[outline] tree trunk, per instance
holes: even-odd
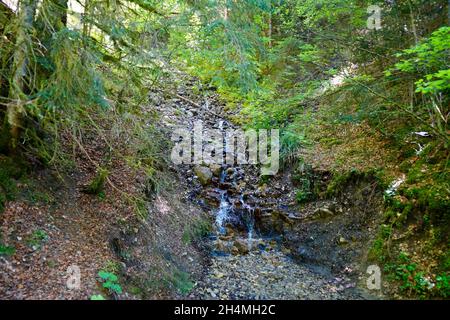
[[[18,27],[16,39],[16,47],[13,59],[12,77],[10,86],[9,95],[11,101],[7,108],[7,119],[10,130],[11,139],[10,144],[11,151],[14,151],[17,147],[24,110],[23,104],[27,102],[27,98],[25,93],[26,73],[27,74],[29,46],[31,46],[31,39],[30,34],[32,30],[38,0],[23,0],[19,2],[18,23]]]

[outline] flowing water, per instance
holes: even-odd
[[[349,292],[345,289],[349,284],[331,275],[319,274],[309,267],[294,260],[288,248],[283,246],[283,235],[279,229],[271,228],[270,223],[283,224],[284,220],[277,215],[277,211],[287,208],[288,204],[283,197],[287,192],[282,184],[278,189],[271,185],[266,195],[259,192],[259,169],[243,166],[229,166],[223,165],[219,174],[206,186],[200,187],[198,183],[192,183],[195,179],[193,172],[193,166],[181,168],[179,172],[186,176],[192,188],[193,200],[211,213],[215,228],[206,242],[211,249],[210,261],[205,267],[204,276],[198,280],[190,295],[191,298],[211,299],[331,299],[362,298],[359,294]],[[173,104],[162,103],[159,110],[168,120],[166,126],[172,130],[174,123],[191,129],[196,121],[203,121],[206,127],[219,129],[223,131],[233,126],[225,120],[225,116],[222,106],[217,102],[212,101],[208,102],[208,110],[216,114],[224,114],[223,118],[219,116],[214,116],[202,109],[188,105],[178,100]],[[225,154],[230,151],[226,145],[224,149]],[[178,94],[185,95],[187,91],[179,91]],[[268,225],[260,219],[269,219]]]

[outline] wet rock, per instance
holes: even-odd
[[[231,176],[235,171],[235,169],[231,167],[227,169],[226,172],[228,176]]]
[[[208,191],[205,196],[206,200],[207,200],[208,204],[213,205],[217,205],[220,203],[221,199],[221,194],[216,191]]]
[[[228,182],[223,182],[219,184],[219,188],[222,190],[227,190],[233,188],[233,184]]]
[[[204,186],[208,185],[211,181],[213,174],[210,168],[203,166],[197,166],[194,168],[194,172],[197,177],[202,185]]]

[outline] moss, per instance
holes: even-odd
[[[9,132],[8,127],[6,124],[2,124],[0,128],[0,154],[7,154],[9,150],[9,142],[11,141]]]
[[[6,201],[12,201],[16,196],[18,191],[16,184],[17,180],[21,178],[26,172],[27,166],[24,161],[18,158],[5,157],[0,155],[0,212],[4,209],[4,205]]]
[[[138,217],[143,220],[147,219],[148,215],[148,209],[146,200],[143,198],[136,198],[131,200],[135,212]]]
[[[388,255],[386,242],[390,237],[392,233],[392,226],[388,225],[381,225],[378,234],[376,238],[373,242],[369,250],[368,255],[368,259],[372,261],[381,262],[379,263],[384,263],[389,259]]]
[[[188,273],[175,269],[172,275],[167,276],[165,280],[166,282],[169,286],[174,288],[183,295],[187,295],[194,287],[194,283],[190,280],[190,277]]]
[[[210,221],[206,219],[200,218],[194,220],[191,224],[185,227],[182,237],[182,242],[187,245],[194,241],[195,241],[202,238],[206,236],[211,233],[212,227]]]
[[[94,178],[85,189],[86,193],[91,194],[97,195],[101,193],[104,189],[104,185],[109,174],[108,170],[101,168],[97,171],[97,172],[96,176]]]
[[[405,181],[399,188],[394,196],[385,196],[385,221],[369,253],[369,257],[384,264],[390,276],[391,281],[397,283],[400,291],[407,296],[423,298],[445,298],[450,295],[448,281],[450,263],[449,244],[450,200],[450,174],[448,168],[448,150],[441,149],[434,143],[430,143],[419,156],[404,160],[400,167],[406,177]],[[398,241],[390,242],[384,226],[392,225],[392,232],[400,232],[402,238]],[[414,242],[414,251],[397,256],[388,254],[387,247],[392,254],[401,252],[401,248],[407,248],[411,246],[401,246],[409,241]]]
[[[387,186],[382,177],[384,173],[380,170],[371,169],[367,171],[361,171],[354,169],[347,172],[341,173],[334,172],[331,182],[327,185],[326,196],[328,197],[335,196],[341,193],[349,184],[362,182],[364,181],[369,182],[376,181],[378,189],[383,189]]]

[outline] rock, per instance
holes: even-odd
[[[207,291],[209,293],[212,298],[217,298],[217,294],[212,290],[208,288]]]
[[[219,242],[218,240],[215,247],[216,249],[216,251],[221,252],[225,252],[227,251],[227,247],[225,246],[224,242],[219,240]]]
[[[325,217],[334,215],[334,211],[330,210],[330,208],[324,207],[320,208],[318,208],[314,211],[314,215],[317,215],[321,217]]]
[[[233,235],[220,235],[219,238],[220,240],[225,241],[230,241],[233,237]]]
[[[232,183],[228,182],[223,182],[219,184],[219,188],[222,190],[227,190],[232,188],[233,187]]]
[[[201,166],[197,166],[194,168],[194,172],[197,177],[202,185],[204,186],[208,185],[211,181],[213,175],[211,169],[207,168],[209,167]]]
[[[233,244],[232,253],[237,252],[237,254],[242,254],[244,255],[249,253],[248,242],[242,239],[237,239]]]
[[[214,191],[208,191],[205,196],[206,200],[207,200],[208,204],[213,205],[219,205],[219,204],[221,200],[221,196],[218,192]]]
[[[220,177],[222,169],[222,167],[220,165],[216,164],[211,164],[209,167],[213,175],[217,177]]]
[[[229,175],[229,176],[233,174],[235,172],[234,168],[231,167],[226,170],[227,175]]]

